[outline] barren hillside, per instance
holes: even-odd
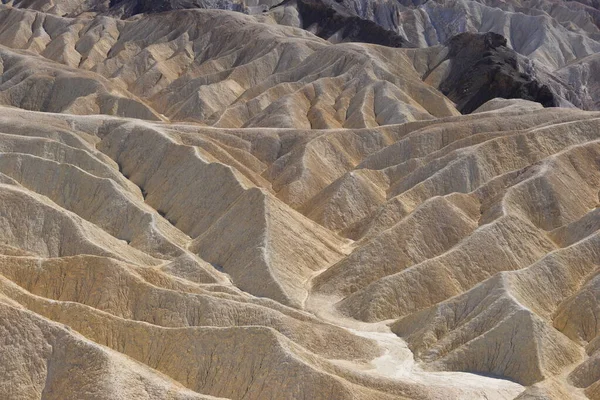
[[[326,400],[433,399],[600,399],[600,121],[599,14],[596,4],[522,1],[517,4],[466,1],[413,3],[298,1],[280,3],[152,1],[13,0],[0,5],[0,399],[321,399]],[[466,18],[466,26],[435,20],[455,17],[444,6]],[[518,31],[537,18],[536,35]]]

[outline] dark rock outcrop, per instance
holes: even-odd
[[[128,18],[135,15],[147,13],[157,13],[181,9],[193,9],[197,8],[204,9],[220,9],[234,11],[245,12],[243,4],[225,0],[133,0],[110,0],[110,5],[108,14],[124,18]]]
[[[362,19],[325,2],[312,0],[295,0],[283,3],[280,5],[294,5],[297,9],[302,22],[302,28],[310,30],[318,36],[325,39],[330,40],[335,35],[335,42],[360,42],[376,44],[392,47],[416,47],[403,37],[397,33],[386,29],[371,20]]]
[[[559,106],[555,95],[549,86],[541,83],[523,69],[519,61],[519,55],[513,50],[507,47],[507,40],[501,35],[492,32],[483,34],[462,33],[451,38],[446,44],[448,51],[447,59],[451,60],[451,67],[445,79],[440,83],[439,90],[456,103],[459,111],[466,114],[471,112],[487,101],[497,97],[506,98],[519,98],[540,103],[545,107]]]

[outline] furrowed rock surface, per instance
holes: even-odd
[[[600,113],[575,109],[595,107],[596,14],[579,2],[570,9],[541,1],[518,5],[548,13],[520,12],[517,6],[456,2],[470,10],[468,25],[445,37],[440,33],[430,49],[406,48],[400,26],[427,26],[454,14],[444,12],[449,3],[404,4],[400,10],[406,24],[392,25],[388,36],[362,16],[382,25],[383,11],[372,13],[361,3],[311,3],[319,11],[293,13],[309,3],[61,2],[14,0],[0,8],[0,398],[31,399],[455,399],[600,398],[600,307]],[[515,26],[535,19],[543,22],[528,45]],[[437,7],[425,25],[407,17]],[[491,33],[508,13],[511,21],[503,37]],[[250,13],[264,7],[261,16],[200,8],[236,8]],[[320,20],[321,4],[330,15],[331,20]]]
[[[123,21],[107,17],[71,19],[3,6],[0,10],[0,44],[16,49],[29,51],[60,64],[93,72],[88,77],[104,82],[102,77],[110,79],[112,85],[130,94],[129,101],[139,100],[138,108],[147,105],[155,115],[163,115],[170,120],[202,122],[225,128],[250,127],[328,128],[345,127],[357,128],[453,115],[457,112],[451,102],[423,82],[410,67],[410,62],[400,50],[375,46],[368,47],[345,44],[336,46],[296,28],[256,23],[254,18],[242,14],[192,10],[174,12]],[[33,86],[42,92],[50,84],[41,66],[21,66]],[[49,102],[24,107],[41,111],[61,111],[54,102]],[[90,94],[81,93],[80,107],[86,107],[100,89],[91,89]],[[106,105],[106,99],[99,106],[103,113],[123,115],[119,107]],[[25,100],[7,94],[5,104],[19,107]],[[68,106],[74,99],[60,100]],[[50,68],[61,68],[55,64],[48,62]],[[22,93],[24,89],[14,88],[13,92]],[[248,42],[244,37],[254,37]],[[112,112],[103,112],[108,107]]]

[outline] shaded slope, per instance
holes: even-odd
[[[452,38],[446,43],[447,53],[444,58],[438,57],[434,60],[437,64],[424,75],[425,82],[431,76],[430,82],[435,85],[447,96],[457,104],[457,108],[463,113],[470,113],[486,102],[497,97],[509,99],[516,98],[538,102],[546,107],[559,106],[559,100],[549,87],[541,83],[525,72],[523,67],[519,65],[519,60],[517,54],[506,47],[507,43],[506,39],[500,35],[492,33],[478,35],[463,33]],[[445,71],[436,71],[437,66],[450,63]]]

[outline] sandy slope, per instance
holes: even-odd
[[[218,148],[242,161],[255,159],[267,165],[274,164],[263,143],[294,135],[294,131],[232,131],[181,125],[163,125],[102,117],[81,117],[4,109],[2,124],[4,150],[0,159],[3,228],[2,291],[10,307],[27,308],[41,321],[53,320],[71,327],[92,341],[121,352],[200,393],[231,398],[275,398],[282,395],[334,398],[467,397],[513,398],[524,388],[503,380],[428,371],[432,369],[475,372],[509,378],[559,397],[565,390],[577,394],[569,382],[592,392],[595,380],[584,363],[584,350],[598,335],[577,304],[594,295],[594,247],[598,173],[588,168],[598,160],[597,115],[576,111],[544,110],[522,113],[506,107],[510,120],[499,109],[415,127],[392,125],[369,134],[385,134],[393,147],[441,129],[457,144],[452,151],[428,141],[419,146],[426,153],[403,179],[421,174],[411,185],[398,181],[396,168],[408,168],[406,161],[382,158],[386,146],[357,163],[383,169],[388,187],[384,201],[353,224],[354,242],[340,237],[347,231],[342,224],[332,231],[316,224],[281,201],[266,174],[262,190],[242,173],[211,157]],[[338,195],[321,197],[329,206],[322,216],[351,203],[359,190],[334,191]],[[468,183],[445,176],[467,160],[476,173]],[[212,327],[229,327],[235,345],[226,344]],[[427,167],[450,155],[454,159],[429,177]],[[486,151],[487,146],[509,148],[514,141],[522,142],[521,151]],[[218,201],[205,197],[211,181],[219,182]],[[510,350],[506,329],[513,331],[523,349]],[[290,157],[284,168],[305,168],[307,162]],[[451,322],[440,320],[447,307],[458,307]],[[407,340],[408,348],[384,324],[401,315],[391,330]],[[56,146],[63,146],[70,159],[56,160]],[[239,384],[210,383],[223,382],[235,370]],[[25,348],[12,344],[6,354],[23,354]],[[321,162],[336,162],[339,156],[331,151]],[[551,277],[559,287],[535,284]],[[436,178],[453,184],[426,187]],[[540,203],[539,190],[547,191],[547,204]],[[334,130],[314,139],[336,138]],[[206,354],[205,346],[226,346]],[[372,321],[366,325],[341,315]],[[25,332],[18,329],[7,337],[19,337]],[[103,199],[103,205],[91,206],[93,199]],[[435,329],[434,342],[424,331]],[[300,174],[291,182],[302,182],[306,174]],[[484,352],[494,349],[501,352],[492,357]],[[39,339],[22,337],[33,346]],[[217,147],[206,147],[200,139],[209,141]],[[242,353],[249,364],[238,364]],[[276,378],[275,371],[285,373],[286,378]],[[309,178],[301,186],[313,187]],[[311,384],[291,389],[303,381]],[[72,397],[81,392],[73,386]]]
[[[469,115],[460,115],[450,100],[422,80],[409,50],[362,44],[332,44],[299,29],[258,23],[251,17],[220,11],[180,11],[125,19],[87,16],[71,18],[4,6],[0,10],[1,77],[0,152],[0,397],[24,399],[185,399],[213,397],[235,399],[423,399],[600,398],[599,265],[600,113],[545,107],[523,100],[492,99]],[[594,60],[580,67],[570,64],[572,78]]]

